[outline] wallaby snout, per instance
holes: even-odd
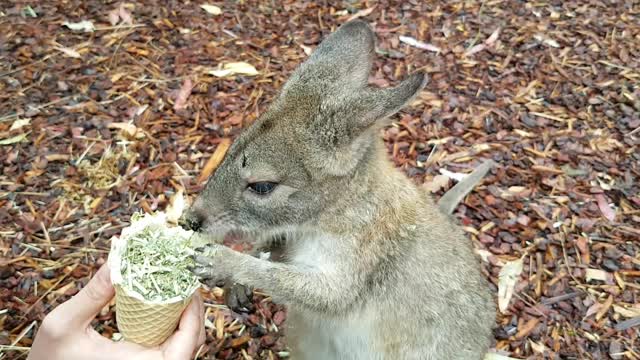
[[[204,221],[204,217],[197,212],[190,208],[185,211],[181,216],[178,221],[178,225],[187,230],[198,231],[201,229],[203,221]]]

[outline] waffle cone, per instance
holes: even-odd
[[[182,313],[191,300],[192,296],[184,300],[166,304],[150,304],[128,295],[124,289],[120,286],[116,284],[116,316],[118,328],[124,339],[140,345],[151,347],[162,344],[176,329],[182,314]]]

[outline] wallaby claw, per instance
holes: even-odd
[[[212,258],[208,256],[196,255],[193,258],[195,261],[197,263],[204,266],[208,266],[210,267],[214,265]]]
[[[196,249],[195,253],[191,256],[195,264],[189,269],[192,273],[202,280],[209,280],[214,281],[224,280],[230,277],[232,272],[230,268],[230,260],[232,264],[234,260],[228,259],[230,252],[226,248],[220,245],[208,245],[207,247]]]
[[[195,248],[195,253],[190,257],[198,264],[204,266],[214,266],[214,258],[219,255],[220,249],[220,245],[208,245],[204,247]]]
[[[210,278],[211,273],[209,268],[207,267],[194,267],[190,269],[192,273],[202,280],[206,280]]]

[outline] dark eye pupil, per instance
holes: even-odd
[[[277,183],[269,182],[255,182],[257,183],[252,183],[247,186],[251,189],[250,190],[259,195],[264,195],[270,193],[275,188],[276,184]]]

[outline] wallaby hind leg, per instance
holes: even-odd
[[[234,283],[229,281],[225,283],[224,291],[224,295],[225,303],[230,309],[236,312],[250,312],[254,309],[253,300],[253,289],[247,286],[240,284]]]

